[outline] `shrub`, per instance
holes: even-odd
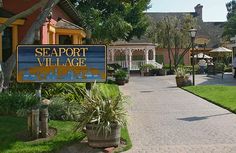
[[[127,76],[127,72],[121,69],[119,69],[115,72],[114,76],[116,80],[125,80]]]
[[[80,107],[80,103],[75,102],[66,100],[65,97],[61,96],[56,96],[51,99],[51,102],[48,108],[49,110],[49,118],[55,120],[76,120],[76,116],[78,116]]]
[[[224,68],[224,72],[232,72],[232,67],[230,66],[228,66]]]
[[[66,86],[71,85],[77,87],[83,87],[86,85],[83,83],[48,83],[43,85],[42,93],[42,97],[49,99],[50,99],[55,96],[59,95],[63,95],[67,97],[68,99],[71,95],[70,93],[67,89]]]
[[[151,70],[155,68],[155,66],[151,64],[145,64],[141,66],[140,69],[142,71],[147,71]]]
[[[178,67],[175,71],[176,77],[186,77],[186,71],[184,67]]]
[[[12,92],[8,93],[0,93],[0,114],[5,115],[17,115],[24,116],[27,112],[27,110],[37,105],[39,101],[39,99],[37,98],[32,94]],[[23,113],[24,111],[25,113],[25,114]]]
[[[48,87],[49,90],[44,91],[46,96],[51,97],[51,102],[49,106],[49,111],[50,119],[61,120],[76,120],[76,117],[78,114],[80,106],[80,102],[83,98],[82,94],[80,92],[80,88],[85,88],[85,84],[79,83],[73,83],[75,84],[67,83],[61,83],[51,87],[54,87],[52,88]]]
[[[122,126],[126,124],[126,117],[127,113],[125,107],[126,102],[127,104],[127,98],[120,93],[117,89],[116,91],[117,87],[112,88],[113,92],[109,92],[111,91],[111,87],[102,85],[94,84],[89,95],[84,89],[80,89],[84,96],[84,99],[81,104],[81,110],[78,121],[77,130],[81,130],[89,123],[98,125],[98,133],[102,131],[106,133],[110,131],[112,123],[117,123],[117,124]]]

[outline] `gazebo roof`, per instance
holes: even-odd
[[[132,46],[138,46],[136,47],[140,46],[138,47],[143,46],[158,46],[158,45],[151,43],[131,43],[119,41],[117,42],[115,42],[109,45],[110,46],[123,46],[121,47],[125,46],[123,47]]]

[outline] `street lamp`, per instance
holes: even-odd
[[[195,76],[194,63],[195,65],[194,60],[194,41],[196,36],[197,30],[197,29],[192,28],[189,30],[189,34],[191,38],[192,50],[192,75],[193,87],[195,84]]]

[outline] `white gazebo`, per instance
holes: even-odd
[[[107,51],[108,51],[107,56],[107,63],[117,63],[121,65],[123,67],[129,68],[129,70],[139,70],[139,67],[143,65],[144,64],[151,64],[155,66],[157,68],[161,68],[164,66],[163,65],[156,62],[156,53],[155,51],[156,45],[151,43],[130,43],[124,42],[120,43],[118,42],[116,43],[112,43],[112,44],[108,46]],[[141,59],[133,58],[138,56],[139,57],[144,57]],[[122,58],[117,58],[119,57],[124,57]]]

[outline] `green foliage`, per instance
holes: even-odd
[[[0,114],[5,115],[15,115],[19,114],[21,116],[26,114],[27,110],[37,105],[39,101],[34,95],[25,93],[20,93],[14,92],[16,93],[0,93]],[[25,114],[23,113],[24,111],[25,113]]]
[[[25,133],[26,135],[27,125],[27,120],[24,118],[14,117],[0,116],[0,140],[4,140],[5,141],[0,141],[0,152],[3,153],[42,153],[57,152],[64,146],[68,145],[72,143],[81,141],[85,136],[86,135],[80,132],[73,132],[73,130],[75,122],[65,121],[51,121],[49,122],[49,126],[57,129],[57,134],[53,137],[49,139],[45,140],[28,142],[27,143],[21,140],[16,136],[20,136],[18,135],[24,136]]]
[[[234,37],[236,34],[236,15],[232,16],[225,24],[224,29],[223,36],[227,38],[225,39],[230,39],[230,37]]]
[[[179,67],[176,69],[175,70],[176,77],[186,77],[187,72],[185,68],[183,67]]]
[[[132,147],[132,143],[129,135],[127,127],[126,126],[122,128],[121,129],[121,138],[124,140],[126,140],[126,145],[124,146],[122,145],[114,150],[114,153],[118,153],[123,152],[128,150]]]
[[[27,93],[33,93],[31,94],[35,93],[35,90],[36,88],[34,83],[21,83],[13,82],[10,87],[10,89],[9,87],[10,92],[19,92],[19,91]]]
[[[0,140],[4,140],[5,141],[0,141],[0,152],[3,153],[50,153],[59,152],[62,148],[71,144],[80,142],[85,136],[85,134],[81,132],[75,132],[73,131],[75,122],[67,121],[54,121],[50,120],[49,125],[49,126],[57,129],[57,134],[53,137],[49,139],[45,140],[41,140],[36,142],[35,141],[29,142],[25,142],[17,138],[16,135],[22,135],[26,133],[27,125],[27,121],[25,118],[13,117],[4,116],[0,116]],[[123,140],[126,140],[126,146],[123,147],[123,145],[115,150],[115,152],[121,152],[130,149],[132,146],[131,140],[130,140],[128,132],[127,127],[125,127],[121,129],[121,136]]]
[[[226,3],[226,7],[228,12],[227,15],[227,19],[229,19],[233,16],[235,15],[236,9],[236,1],[234,0],[229,1],[231,2]]]
[[[224,63],[218,62],[216,62],[215,65],[215,69],[217,70],[224,71],[225,66],[226,67]]]
[[[95,83],[92,87],[92,88],[89,94],[83,89],[81,89],[82,94],[83,92],[84,99],[81,103],[81,111],[78,120],[77,130],[81,130],[89,123],[98,125],[98,130],[97,128],[98,133],[103,132],[107,134],[111,129],[111,125],[112,123],[116,123],[121,126],[124,126],[126,123],[126,118],[127,114],[126,110],[125,105],[127,102],[127,97],[123,96],[118,90],[115,90],[119,88],[116,87],[112,89],[108,86],[102,86]],[[112,90],[116,92],[111,92]]]
[[[81,88],[85,86],[85,84],[83,83],[46,83],[48,84],[44,84],[42,90],[42,97],[49,99],[53,97],[53,96],[62,95],[68,99],[72,96],[73,96],[70,92],[66,87],[68,87],[68,85],[71,85],[76,87],[77,88]]]
[[[148,25],[146,18],[143,12],[147,9],[150,2],[150,0],[138,0],[134,1],[120,0],[111,0],[107,1],[99,0],[96,1],[92,0],[86,0],[82,1],[78,1],[77,9],[80,13],[82,18],[83,25],[86,29],[91,30],[92,36],[92,42],[97,43],[115,41],[119,39],[124,39],[128,40],[135,36],[140,37],[145,31]]]
[[[116,80],[125,80],[128,74],[127,73],[127,72],[121,69],[117,69],[119,70],[116,70],[114,76]]]
[[[224,72],[232,72],[232,67],[231,66],[227,66],[224,68]]]
[[[78,116],[80,108],[80,103],[78,102],[69,101],[64,98],[66,97],[60,96],[56,96],[51,99],[51,102],[48,108],[49,110],[49,118],[53,120],[73,120],[75,121],[77,116]]]
[[[172,63],[172,59],[174,60],[173,63],[176,69],[181,62],[184,56],[189,50],[191,46],[190,43],[189,31],[192,27],[196,27],[196,19],[194,19],[191,15],[187,15],[183,17],[183,19],[180,19],[174,16],[169,17],[169,16],[165,17],[160,20],[156,21],[155,23],[151,17],[150,20],[150,25],[148,29],[147,30],[146,35],[153,43],[157,43],[163,48],[167,48],[168,50],[168,57],[170,62],[169,65],[170,70],[172,66],[171,63]],[[185,50],[180,50],[180,48],[184,49]]]
[[[46,89],[43,91],[45,92],[44,95],[47,95],[45,96],[50,97],[51,102],[49,106],[49,109],[50,119],[63,120],[76,120],[76,116],[78,115],[80,106],[80,102],[83,98],[82,94],[80,92],[80,88],[84,88],[85,86],[84,84],[80,83],[73,83],[75,84],[67,83],[59,83],[57,84],[52,84],[48,85]]]
[[[147,71],[151,70],[155,68],[155,66],[151,64],[143,64],[140,68],[141,71]]]
[[[227,12],[228,10],[227,17],[228,21],[225,23],[224,28],[223,37],[227,39],[225,40],[229,40],[230,38],[235,36],[236,34],[236,13],[235,15],[236,7],[236,1],[234,0],[231,1],[227,3],[226,4]]]

